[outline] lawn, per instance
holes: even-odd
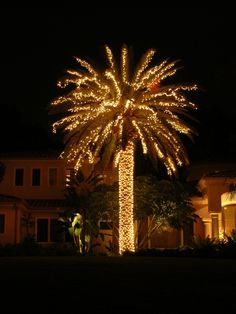
[[[236,260],[207,258],[207,259],[175,257],[130,257],[0,257],[1,292],[0,313],[32,314],[37,313],[77,313],[81,314],[94,313],[156,313],[160,314],[169,313],[173,314],[180,313],[236,313]]]

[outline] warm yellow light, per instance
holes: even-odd
[[[126,251],[135,251],[134,240],[134,232],[133,209],[133,187],[134,165],[134,145],[132,141],[130,141],[127,146],[125,150],[120,152],[119,167],[119,253],[121,254]]]
[[[177,70],[176,63],[165,60],[159,64],[150,67],[150,65],[156,50],[150,49],[144,54],[133,73],[130,71],[129,54],[129,49],[124,45],[121,50],[121,58],[117,61],[109,47],[105,47],[108,64],[104,71],[96,70],[87,61],[77,58],[79,70],[68,70],[66,78],[57,84],[62,88],[72,84],[73,88],[64,96],[60,96],[52,102],[51,107],[57,113],[64,113],[64,116],[53,124],[53,131],[60,129],[65,133],[65,149],[61,156],[74,164],[75,171],[79,169],[85,160],[93,163],[100,158],[102,153],[107,152],[106,157],[119,168],[120,234],[119,244],[121,253],[127,250],[134,251],[133,220],[133,155],[134,143],[140,141],[144,154],[155,155],[165,166],[169,175],[176,174],[178,166],[188,163],[187,156],[179,135],[184,134],[191,137],[193,131],[185,121],[187,109],[196,109],[195,105],[186,99],[185,92],[197,89],[196,85],[170,85],[164,84],[165,79],[174,75]]]

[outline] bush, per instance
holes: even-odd
[[[18,255],[29,256],[34,256],[41,255],[42,248],[40,244],[37,242],[36,241],[34,236],[29,235],[24,238],[24,239],[20,244],[16,245],[18,249]]]
[[[219,248],[219,244],[216,240],[215,238],[210,238],[208,235],[205,239],[199,236],[194,238],[191,245],[192,249],[192,252],[193,256],[202,257],[215,257],[218,253],[218,256],[220,251]]]
[[[50,256],[71,256],[78,255],[77,250],[77,249],[73,243],[67,243],[57,242],[59,243],[54,243],[50,245],[43,248],[43,255]]]

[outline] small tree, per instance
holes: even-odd
[[[34,224],[34,219],[31,214],[32,213],[26,213],[22,216],[21,220],[22,226],[25,228],[26,232],[26,237],[33,237],[33,236],[30,231]]]
[[[137,231],[140,233],[143,224],[141,220],[148,219],[148,229],[144,237],[140,241],[138,245],[141,246],[146,240],[150,239],[155,231],[168,227],[176,229],[181,229],[186,224],[191,224],[197,217],[195,210],[192,205],[188,191],[186,189],[182,183],[176,180],[157,180],[157,178],[153,176],[141,176],[136,178],[134,188],[136,201],[134,205],[135,211],[135,218],[137,221],[138,226]]]
[[[137,176],[134,181],[134,219],[137,225],[135,237],[136,239],[136,246],[140,247],[157,231],[161,231],[167,228],[181,229],[185,224],[191,224],[197,217],[197,216],[191,202],[190,194],[184,184],[176,180],[159,180],[154,176]],[[113,237],[118,238],[118,225],[119,221],[118,216],[119,207],[118,202],[118,183],[115,183],[105,190],[97,203],[102,212],[106,212],[112,222]],[[148,220],[148,228],[144,233],[145,223],[144,225],[145,220]],[[140,238],[141,233],[144,237]],[[138,235],[139,236],[139,244],[138,241]]]
[[[72,211],[68,212],[64,212],[62,216],[58,219],[63,225],[64,228],[68,231],[70,235],[73,239],[73,241],[78,250],[79,253],[82,253],[82,248],[81,233],[83,224],[82,217],[79,213],[71,212]]]
[[[70,205],[70,209],[65,211],[62,215],[59,220],[64,223],[73,239],[74,242],[80,253],[85,254],[89,251],[92,246],[93,238],[99,236],[99,220],[103,212],[106,211],[106,200],[104,197],[108,190],[108,186],[102,183],[103,177],[93,172],[86,176],[80,171],[67,178],[67,186],[65,191],[65,195]]]

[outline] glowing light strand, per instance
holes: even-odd
[[[66,115],[53,124],[53,131],[61,130],[64,132],[65,148],[60,156],[67,159],[70,164],[74,163],[75,170],[78,170],[86,159],[93,163],[100,157],[104,147],[112,142],[110,158],[119,168],[119,194],[120,207],[119,230],[120,234],[119,245],[120,254],[126,250],[134,250],[133,221],[133,196],[132,192],[133,178],[133,153],[135,141],[141,141],[143,152],[156,155],[165,166],[169,175],[176,174],[178,166],[188,163],[186,152],[179,137],[182,133],[190,137],[195,132],[181,117],[189,118],[186,109],[197,109],[197,106],[188,100],[184,93],[197,89],[197,85],[165,85],[163,81],[167,78],[172,76],[177,72],[176,62],[163,61],[157,65],[149,67],[156,50],[151,49],[146,52],[140,60],[133,74],[129,72],[128,48],[124,45],[121,50],[120,62],[116,62],[115,58],[110,48],[105,46],[108,65],[104,71],[95,70],[88,62],[77,57],[76,59],[82,69],[74,70],[68,70],[66,78],[58,82],[58,86],[62,88],[72,85],[76,87],[64,96],[60,96],[51,103],[52,112]]]
[[[121,254],[126,251],[135,251],[134,242],[134,235],[133,212],[133,184],[134,162],[134,145],[132,141],[130,141],[127,146],[125,150],[120,152],[119,165],[119,253]]]

